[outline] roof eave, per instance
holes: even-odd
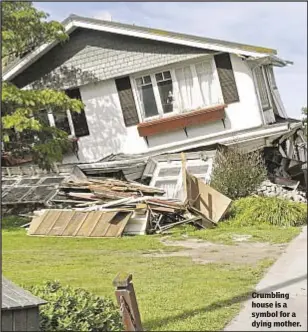
[[[146,31],[143,32],[134,30],[132,25],[130,29],[122,27],[115,27],[108,25],[108,22],[100,21],[100,23],[90,23],[80,17],[72,15],[65,19],[62,24],[64,25],[66,33],[70,33],[77,28],[84,28],[130,36],[140,38],[164,42],[197,48],[244,55],[257,58],[277,54],[276,50],[247,45],[242,45],[239,47],[231,47],[212,43],[190,40],[187,38],[183,38],[155,33],[155,29],[149,29],[150,32]],[[55,41],[53,42],[44,44],[19,61],[16,65],[6,71],[4,70],[2,79],[5,81],[11,80],[32,64],[39,58],[60,42]]]

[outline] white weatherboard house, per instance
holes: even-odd
[[[51,126],[56,126],[65,130],[71,135],[78,137],[78,161],[74,155],[65,157],[64,163],[96,163],[111,154],[122,154],[151,156],[209,146],[218,143],[224,144],[241,143],[265,146],[271,138],[277,137],[288,131],[293,124],[289,122],[275,82],[273,67],[283,67],[290,63],[278,58],[275,50],[271,49],[165,31],[71,15],[63,23],[70,38],[65,44],[53,43],[43,45],[7,68],[3,74],[3,79],[25,89],[49,87],[65,90],[72,98],[80,98],[86,106],[81,114],[67,113],[60,117],[48,113],[48,120]]]

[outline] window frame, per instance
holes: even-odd
[[[86,135],[82,135],[77,137],[76,134],[73,119],[71,111],[67,109],[65,112],[66,112],[66,114],[68,121],[70,132],[69,136],[75,137],[79,139],[83,137],[87,137],[91,135],[90,130],[87,119],[85,109],[84,107],[83,111],[85,116],[86,122],[87,120],[88,134]],[[48,111],[48,117],[50,126],[55,127],[56,127],[57,129],[55,116],[52,111]],[[79,86],[71,89],[77,89],[79,90],[80,98],[81,102],[82,100],[82,99]]]
[[[154,171],[150,182],[150,186],[156,186],[157,181],[176,181],[174,189],[174,192],[172,197],[169,196],[169,198],[176,198],[176,193],[177,195],[179,189],[182,184],[182,161],[178,160],[174,161],[166,161],[156,162],[156,166]],[[186,169],[192,166],[208,166],[206,173],[203,172],[191,173],[198,178],[200,178],[208,184],[210,183],[211,175],[213,167],[213,158],[207,158],[206,160],[198,159],[188,159],[186,162]],[[175,175],[169,175],[159,176],[159,174],[162,169],[175,168],[179,168],[179,174]]]
[[[223,103],[223,97],[213,54],[210,57],[208,56],[198,58],[193,61],[176,63],[176,64],[166,66],[137,73],[130,75],[131,84],[137,110],[139,116],[140,122],[149,122],[153,120],[169,117],[186,112],[190,112],[198,109],[202,107],[209,107],[218,105]],[[156,80],[156,75],[164,72],[169,71],[171,76],[173,91],[173,96],[179,93],[179,84],[176,78],[175,71],[189,66],[193,82],[193,95],[196,100],[190,110],[182,110],[177,103],[173,103],[173,111],[168,113],[164,113],[159,91]],[[196,65],[200,64],[205,62],[209,62],[211,66],[214,88],[217,93],[214,97],[217,99],[217,102],[210,105],[204,105],[201,87],[196,70]],[[136,80],[139,78],[145,76],[150,76],[151,78],[152,84],[158,115],[147,117],[145,116],[140,98]]]

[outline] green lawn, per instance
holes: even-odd
[[[247,241],[275,243],[288,243],[301,232],[301,227],[282,227],[263,224],[248,226],[240,226],[231,222],[220,222],[216,228],[212,229],[196,230],[194,226],[187,225],[173,229],[170,233],[174,239],[185,239],[186,234],[192,237],[197,238],[216,243],[230,244],[237,244],[234,240],[234,235],[252,235]]]
[[[160,243],[158,236],[148,236],[126,237],[115,239],[90,239],[34,237],[27,236],[24,229],[11,230],[2,231],[3,249],[3,274],[14,282],[20,285],[33,285],[49,280],[58,280],[62,283],[84,288],[98,295],[114,297],[114,289],[112,285],[112,280],[119,271],[132,273],[143,324],[145,329],[155,331],[169,330],[178,331],[206,330],[219,331],[236,315],[240,308],[240,303],[253,288],[273,261],[263,261],[257,266],[218,264],[210,264],[200,265],[185,257],[145,257],[141,255],[151,250],[164,251],[176,250],[180,248],[166,247]],[[212,240],[220,236],[224,240],[223,233],[228,239],[228,231],[222,229],[218,235],[218,230],[210,231],[206,237]],[[292,231],[292,238],[298,232]]]

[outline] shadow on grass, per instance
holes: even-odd
[[[158,320],[145,321],[145,325],[150,326],[155,326],[156,329],[177,321],[177,320],[181,320],[189,318],[202,313],[207,312],[214,311],[223,307],[227,307],[232,305],[238,303],[248,300],[251,296],[252,291],[246,292],[232,298],[226,300],[220,301],[215,302],[208,306],[192,310],[173,316]],[[274,285],[257,291],[259,293],[266,293],[270,292],[275,291],[281,288],[303,280],[307,279],[307,274],[306,274],[299,277],[289,280],[285,282]]]

